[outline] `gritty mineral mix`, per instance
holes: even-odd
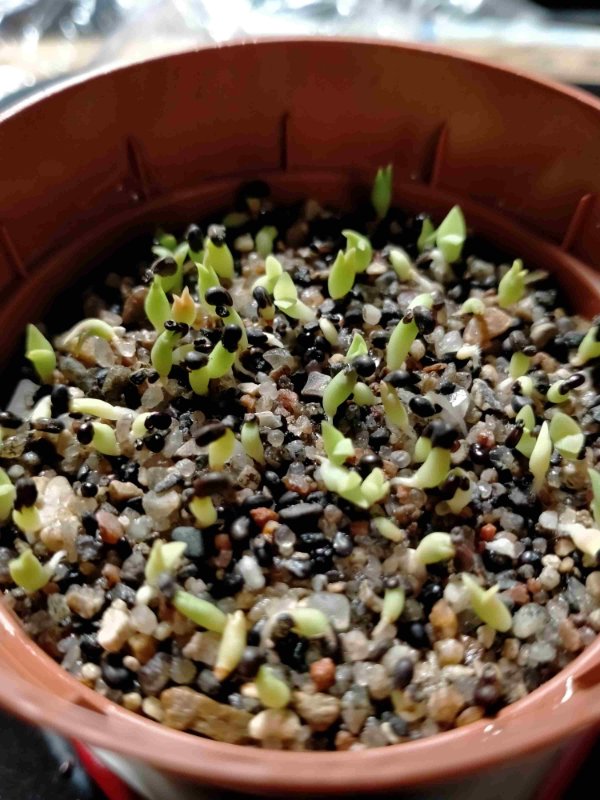
[[[143,265],[108,274],[103,285],[87,292],[79,324],[59,336],[28,327],[23,378],[0,422],[0,578],[5,600],[41,648],[86,686],[129,709],[171,727],[227,742],[297,750],[356,750],[418,739],[493,715],[557,673],[593,641],[600,628],[600,475],[599,327],[563,310],[557,288],[545,273],[501,255],[468,233],[456,206],[442,222],[390,209],[391,170],[379,170],[370,204],[348,215],[322,208],[316,200],[278,208],[261,182],[242,187],[234,209],[208,226],[191,225],[180,237],[160,231]]]

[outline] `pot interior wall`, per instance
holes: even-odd
[[[105,271],[131,272],[136,260],[148,256],[152,232],[158,225],[180,230],[191,221],[218,219],[220,212],[232,207],[238,186],[250,177],[259,177],[269,181],[275,203],[294,203],[312,196],[322,203],[345,209],[355,208],[368,198],[372,173],[344,171],[273,170],[248,174],[205,182],[196,187],[159,196],[141,206],[109,215],[41,261],[30,275],[13,283],[0,308],[0,316],[3,320],[1,359],[14,370],[14,361],[10,356],[21,336],[26,323],[47,314],[51,327],[62,330],[75,321],[80,312],[82,292]],[[552,273],[562,290],[568,305],[589,317],[599,312],[600,274],[569,254],[565,249],[536,235],[509,217],[458,192],[421,184],[406,183],[395,186],[395,203],[407,211],[431,213],[439,218],[455,203],[460,204],[473,231],[496,246],[498,255],[510,260],[518,256],[524,259],[528,267],[543,268]]]

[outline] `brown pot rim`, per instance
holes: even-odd
[[[300,44],[325,43],[331,46],[361,46],[386,47],[411,52],[420,53],[446,60],[481,66],[492,72],[514,75],[533,84],[544,87],[562,95],[566,95],[600,112],[600,99],[583,89],[521,69],[510,69],[505,66],[475,55],[464,55],[448,46],[434,45],[399,41],[385,38],[346,36],[302,36],[269,36],[258,38],[238,38],[225,42],[204,45],[158,56],[151,56],[134,62],[112,66],[92,67],[40,90],[10,105],[0,113],[0,123],[33,105],[37,105],[47,98],[109,73],[121,73],[149,63],[159,64],[186,58],[195,53],[211,50],[250,48],[260,47],[264,44],[280,44],[292,46]]]

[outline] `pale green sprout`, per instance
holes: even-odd
[[[144,302],[144,308],[146,316],[151,323],[155,330],[159,333],[164,329],[164,324],[170,317],[170,304],[161,283],[160,276],[155,275]]]
[[[534,393],[534,385],[533,381],[531,377],[527,375],[524,375],[518,378],[518,382],[520,389],[520,393],[524,396],[528,397],[532,397]]]
[[[193,299],[189,291],[188,287],[184,287],[180,295],[173,294],[173,301],[170,316],[176,323],[184,323],[189,326],[193,325],[196,318],[196,307]]]
[[[334,464],[327,460],[323,460],[320,469],[321,477],[328,490],[338,494],[356,505],[360,507],[366,508],[366,502],[361,492],[361,478],[358,473]]]
[[[500,281],[498,288],[498,300],[500,307],[507,308],[519,302],[525,296],[526,278],[528,271],[523,268],[523,263],[521,259],[516,259],[511,267]]]
[[[278,233],[277,229],[273,226],[266,226],[259,230],[255,238],[255,247],[258,254],[263,258],[265,258],[273,252],[274,242]]]
[[[482,300],[476,297],[471,297],[464,301],[459,312],[461,314],[471,314],[479,316],[483,315],[485,313],[486,307]]]
[[[157,276],[164,291],[181,293],[183,285],[183,265],[189,252],[189,247],[186,241],[177,244],[176,238],[166,233],[162,241],[168,241],[170,246],[166,246],[161,243],[152,247],[152,252],[159,258],[169,257],[174,259],[176,263],[176,269],[172,275]]]
[[[205,368],[210,379],[214,379],[219,378],[226,374],[231,368],[235,362],[236,352],[231,352],[226,349],[221,342],[218,342],[211,352],[209,356],[208,362]]]
[[[434,488],[440,485],[447,477],[450,469],[451,459],[450,451],[444,448],[438,447],[432,447],[425,460],[414,475],[410,481],[410,485],[423,489]]]
[[[41,589],[49,582],[51,575],[47,569],[41,564],[32,551],[28,548],[22,552],[19,556],[9,562],[9,571],[13,582],[29,593],[33,593]]]
[[[550,435],[548,423],[544,421],[529,460],[529,469],[534,477],[533,486],[535,491],[539,492],[544,483],[546,475],[550,465],[550,461],[552,453],[552,441]]]
[[[431,293],[426,292],[415,296],[408,306],[408,310],[412,310],[418,306],[422,306],[430,310],[433,306],[433,297]]]
[[[409,322],[402,319],[397,324],[392,332],[386,348],[386,362],[389,370],[393,371],[401,368],[405,361],[412,345],[418,334],[418,328],[416,322],[412,318]],[[417,295],[411,302],[408,307],[409,312],[418,306],[423,306],[431,310],[433,303],[433,299],[432,295],[428,293]]]
[[[218,518],[216,509],[210,497],[194,497],[189,504],[190,511],[194,517],[198,527],[202,529],[208,528],[216,524]]]
[[[155,243],[152,247],[152,251],[157,257],[162,258],[167,256],[174,257],[178,250],[181,255],[182,245],[177,242],[177,238],[172,234],[159,229],[155,235]]]
[[[535,446],[536,438],[528,430],[524,428],[520,439],[516,447],[517,450],[523,454],[526,458],[530,458],[531,455]]]
[[[355,370],[351,369],[342,369],[327,385],[323,393],[322,403],[326,415],[332,419],[340,406],[348,399],[353,392],[357,382],[357,374]]]
[[[385,474],[380,468],[375,468],[370,473],[362,482],[360,489],[368,508],[382,500],[388,495],[390,484],[386,479]]]
[[[412,459],[414,463],[421,463],[425,462],[432,449],[432,444],[430,438],[422,435],[417,439]]]
[[[69,405],[71,413],[80,413],[86,415],[95,416],[104,419],[114,421],[121,419],[128,416],[132,413],[130,409],[123,407],[113,405],[105,401],[99,399],[81,397],[83,398],[72,398]]]
[[[120,449],[116,438],[115,431],[110,426],[105,423],[94,421],[91,423],[93,431],[93,437],[91,442],[91,446],[103,455],[112,456],[116,456],[120,455]]]
[[[164,573],[174,574],[180,565],[186,548],[186,543],[177,541],[171,542],[165,542],[160,539],[156,539],[153,543],[145,568],[145,574],[146,582],[152,586],[156,586],[158,582],[160,575]]]
[[[381,167],[377,170],[371,194],[371,202],[379,220],[385,219],[391,205],[392,196],[393,167],[391,163],[384,167]]]
[[[561,532],[565,533],[571,538],[577,549],[595,561],[600,551],[600,530],[593,528],[587,528],[579,523],[572,523],[570,524],[565,524],[561,526]]]
[[[433,246],[435,242],[435,237],[436,233],[435,228],[430,218],[426,217],[423,222],[421,232],[417,241],[417,247],[420,253],[421,253],[429,247]]]
[[[460,488],[456,490],[454,494],[450,499],[446,501],[448,507],[453,514],[458,514],[468,505],[472,498],[473,490],[472,482],[469,481],[469,486],[465,489]],[[454,470],[450,470],[449,477],[455,474],[469,477],[465,471],[458,468]]]
[[[528,272],[525,282],[527,286],[540,281],[545,280],[549,277],[549,273],[545,270],[533,270]]]
[[[355,472],[334,464],[324,458],[321,464],[320,470],[322,479],[329,490],[338,494],[359,507],[366,509],[383,499],[389,493],[389,482],[385,480],[385,475],[381,469],[376,468],[362,482],[359,474]]]
[[[458,488],[450,498],[436,505],[436,513],[443,515],[447,513],[459,514],[468,504],[472,500],[473,488],[472,483],[469,479],[467,472],[461,468],[454,468],[449,471],[447,481],[453,477],[458,477],[464,480],[465,478],[469,481],[467,489]]]
[[[247,636],[246,620],[243,611],[238,610],[228,616],[219,646],[213,673],[218,680],[222,681],[235,670],[241,661],[246,646]]]
[[[462,573],[462,580],[469,593],[471,606],[476,615],[486,624],[495,630],[504,633],[512,628],[512,617],[508,608],[497,595],[500,586],[496,585],[485,591],[470,574]]]
[[[134,420],[131,427],[131,433],[134,437],[139,438],[145,436],[149,430],[145,426],[145,420],[154,412],[144,412],[137,415]]]
[[[234,276],[234,262],[233,257],[229,248],[226,244],[219,245],[215,245],[209,237],[206,237],[204,244],[204,263],[208,266],[212,267],[219,277],[228,280],[232,280]]]
[[[339,334],[334,324],[330,320],[325,317],[321,317],[319,320],[319,326],[324,337],[333,347],[337,346],[339,342]]]
[[[273,291],[274,302],[276,306],[288,316],[292,318],[305,322],[311,321],[316,318],[316,312],[301,301],[298,297],[297,289],[289,273],[283,272],[278,278]]]
[[[436,231],[436,246],[442,253],[447,263],[452,264],[459,260],[466,237],[466,225],[463,213],[459,206],[455,205],[448,213]]]
[[[180,294],[183,287],[183,267],[190,252],[189,244],[184,240],[178,244],[172,254],[178,266],[178,268],[174,276],[169,276],[173,282],[173,286],[168,290]]]
[[[0,468],[0,522],[2,522],[9,518],[13,507],[16,494],[16,490],[4,468]]]
[[[200,263],[197,264],[198,282],[197,288],[199,300],[207,310],[214,311],[213,307],[208,304],[205,299],[206,293],[209,289],[220,286],[219,278],[213,268],[207,265]]]
[[[241,430],[241,442],[246,454],[259,464],[264,465],[265,461],[264,447],[261,440],[259,426],[256,420],[243,423]]]
[[[238,232],[238,235],[234,238],[233,245],[233,249],[245,253],[249,253],[256,249],[255,238],[247,231],[245,232]]]
[[[425,536],[419,543],[415,552],[417,558],[422,564],[427,565],[449,560],[455,556],[455,549],[449,534],[444,532],[434,532]]]
[[[596,470],[588,467],[588,475],[590,479],[592,491],[592,498],[591,509],[596,525],[600,526],[600,473]]]
[[[342,231],[342,235],[347,239],[346,252],[348,253],[352,248],[355,252],[354,259],[355,272],[360,273],[364,272],[370,264],[372,260],[373,252],[371,244],[367,237],[353,230],[347,229]]]
[[[283,273],[282,265],[276,257],[269,255],[265,261],[265,274],[257,279],[253,285],[253,289],[257,287],[263,287],[272,295],[279,278]]]
[[[151,351],[151,364],[161,377],[166,377],[169,373],[173,365],[173,350],[175,345],[179,339],[179,334],[168,330],[163,330],[156,339]]]
[[[208,392],[209,380],[210,380],[206,365],[196,370],[191,371],[189,374],[189,380],[190,386],[195,394],[202,395],[206,395]]]
[[[546,395],[547,400],[552,403],[556,404],[560,404],[566,402],[569,398],[569,391],[563,394],[561,391],[562,387],[565,382],[564,380],[559,380],[550,386]]]
[[[536,423],[534,412],[530,405],[526,405],[516,414],[516,421],[523,421],[523,431],[520,439],[515,448],[526,457],[530,458],[534,448],[536,440],[532,433]]]
[[[177,590],[174,597],[173,602],[174,607],[179,613],[199,626],[215,633],[222,634],[225,628],[227,621],[226,615],[214,604],[182,590]]]
[[[582,365],[592,359],[600,357],[600,335],[599,326],[592,326],[586,334],[580,344],[576,355],[573,361],[574,365]]]
[[[569,460],[577,460],[582,449],[585,443],[585,436],[575,419],[557,410],[550,421],[549,431],[552,442],[554,446],[561,456]]]
[[[240,251],[248,253],[256,249],[255,241],[253,237],[249,232],[241,233],[233,240],[233,246],[234,250]]]
[[[41,529],[42,524],[39,512],[36,506],[32,506],[28,507],[24,506],[19,510],[13,508],[12,517],[14,523],[25,535],[30,544],[35,540],[35,534]]]
[[[53,348],[50,342],[39,330],[36,326],[28,323],[26,334],[25,356],[32,364],[38,376],[43,383],[48,383],[52,381],[53,372],[56,367],[56,356]]]
[[[331,625],[326,615],[319,609],[307,607],[295,607],[289,612],[294,622],[293,629],[299,635],[306,638],[318,638],[331,633]]]
[[[334,465],[341,465],[346,460],[353,457],[355,454],[354,446],[351,440],[343,435],[340,431],[327,421],[321,422],[321,430],[323,441],[323,447],[328,458]]]
[[[386,422],[397,427],[401,430],[406,431],[410,426],[407,412],[395,389],[384,382],[380,382],[380,389],[381,398],[385,414]]]
[[[368,347],[364,338],[360,333],[356,332],[354,335],[345,357],[346,361],[350,363],[353,359],[363,355],[368,355]]]
[[[378,517],[373,519],[373,522],[379,534],[383,537],[393,542],[397,543],[405,541],[406,537],[405,533],[389,519],[385,517]]]
[[[516,420],[522,421],[526,430],[531,431],[535,428],[536,422],[535,415],[533,409],[531,405],[527,404],[518,412],[516,416]]]
[[[355,259],[354,258],[355,251],[352,249],[346,253],[340,250],[330,270],[328,278],[328,290],[329,294],[332,299],[340,299],[344,297],[352,290],[356,276],[356,272],[354,268]]]
[[[209,356],[207,364],[199,369],[191,371],[189,375],[190,386],[195,393],[201,395],[205,395],[208,391],[208,386],[210,379],[220,378],[228,372],[235,363],[236,356],[236,352],[230,352],[223,346],[222,342],[217,342]]]
[[[61,337],[61,346],[67,348],[77,343],[87,336],[95,336],[110,341],[114,340],[116,336],[115,330],[112,326],[100,319],[94,318],[88,318],[78,323]]]
[[[388,341],[386,348],[386,362],[390,372],[401,368],[405,361],[412,345],[418,334],[418,328],[413,318],[407,322],[402,319],[396,325]]]
[[[221,471],[224,467],[225,463],[231,458],[234,452],[236,441],[235,435],[231,429],[227,429],[223,435],[208,445],[208,452],[209,468],[214,471]]]
[[[511,378],[518,379],[525,375],[530,367],[531,361],[530,357],[521,352],[514,352],[509,365],[509,374]]]
[[[413,267],[410,259],[408,255],[403,249],[396,248],[389,252],[389,260],[400,281],[406,282],[412,279],[413,275]]]
[[[369,406],[377,404],[377,398],[368,385],[363,382],[357,382],[353,392],[353,398],[356,404],[360,406]]]
[[[277,307],[285,311],[290,307],[287,304],[293,305],[298,298],[298,290],[289,272],[282,272],[277,281],[273,290],[273,298]]]
[[[154,240],[157,244],[152,248],[161,248],[164,252],[166,249],[168,255],[172,255],[172,252],[177,248],[177,240],[175,236],[159,228],[155,233]],[[162,253],[158,255],[162,255]]]
[[[405,591],[401,586],[393,589],[386,589],[384,596],[381,617],[382,621],[389,624],[396,622],[402,613],[405,603]]]
[[[38,401],[30,413],[29,418],[30,421],[34,421],[38,419],[47,418],[51,418],[51,405],[50,396],[46,395]]]
[[[291,698],[291,694],[289,685],[278,677],[272,668],[264,663],[259,669],[255,681],[255,685],[260,702],[267,708],[276,709],[281,709],[287,706]]]
[[[175,260],[177,264],[177,268],[173,275],[161,276],[161,282],[164,290],[168,292],[180,294],[183,287],[183,266],[189,253],[189,246],[187,242],[183,241],[177,245],[171,255]]]
[[[173,365],[173,351],[175,347],[179,342],[181,338],[181,334],[175,331],[165,330],[157,337],[151,351],[151,364],[161,377],[167,377]]]

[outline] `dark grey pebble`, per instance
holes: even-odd
[[[301,502],[290,506],[280,509],[279,514],[280,521],[284,522],[292,527],[294,523],[298,523],[305,522],[309,523],[318,518],[322,515],[323,509],[320,503],[315,503]]]
[[[166,653],[159,652],[152,657],[148,662],[139,669],[137,676],[142,690],[145,695],[155,695],[159,694],[169,681],[169,673],[171,661],[171,656]]]
[[[471,394],[475,405],[482,411],[490,410],[499,412],[502,411],[502,405],[494,392],[485,381],[477,378],[473,381]]]
[[[134,551],[123,563],[121,569],[121,581],[134,586],[140,585],[144,579],[144,573],[146,561],[142,553],[138,551]]]
[[[184,542],[186,545],[185,555],[190,558],[200,558],[204,553],[204,545],[201,531],[191,526],[180,526],[173,529],[171,539],[174,541]]]
[[[181,476],[176,472],[172,472],[163,479],[156,484],[154,488],[155,493],[159,494],[173,488],[174,487],[179,484],[182,480]]]

